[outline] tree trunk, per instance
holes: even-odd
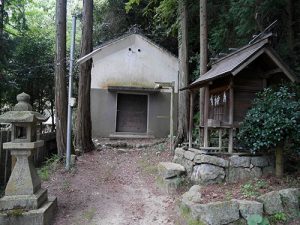
[[[200,76],[206,73],[207,71],[207,65],[208,61],[207,56],[208,58],[207,49],[207,22],[207,0],[200,0],[200,10],[199,14],[200,18],[200,64]],[[200,125],[203,126],[204,124],[204,110],[205,94],[205,90],[204,88],[200,88],[199,108],[200,110]]]
[[[92,137],[91,133],[92,127],[91,121],[90,102],[90,96],[91,74],[92,60],[89,60],[80,65],[79,83],[78,92],[78,104],[76,126],[76,148],[81,151],[86,152],[90,151],[94,149],[94,145],[92,141]],[[92,43],[93,25],[93,0],[83,0],[83,15],[81,51],[81,57],[82,57],[93,51]]]
[[[65,154],[66,144],[67,117],[67,101],[66,78],[66,0],[57,0],[56,3],[56,46],[55,69],[55,103],[56,125],[56,137],[58,154],[61,158]]]
[[[293,22],[294,24],[293,17],[293,8],[294,10],[293,4],[293,0],[287,0],[287,11],[288,15],[287,24],[287,40],[289,51],[293,52],[294,48],[294,37]]]
[[[187,19],[188,15],[187,8],[187,4],[185,0],[179,0],[179,8],[180,26],[178,34],[179,54],[179,89],[188,86],[188,30]],[[183,141],[187,141],[188,131],[188,106],[189,98],[187,90],[179,92],[178,113],[178,123],[177,136],[175,146]]]
[[[283,175],[283,168],[284,170],[283,165],[283,145],[278,145],[275,150],[276,162],[275,167],[276,165],[275,171],[276,177],[282,177]]]

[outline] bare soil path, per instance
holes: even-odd
[[[144,225],[171,225],[176,224],[176,210],[175,203],[178,196],[171,196],[166,194],[159,188],[155,179],[156,170],[156,166],[159,161],[170,161],[172,157],[168,150],[168,146],[160,140],[132,140],[130,143],[131,148],[124,148],[118,147],[118,144],[108,147],[104,144],[108,140],[97,140],[98,151],[87,153],[78,158],[75,169],[69,173],[65,172],[63,168],[58,169],[51,177],[49,181],[43,183],[50,194],[57,197],[59,208],[54,225]]]

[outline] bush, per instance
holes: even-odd
[[[279,145],[283,145],[291,142],[293,147],[298,147],[300,142],[300,102],[296,92],[297,86],[290,87],[282,86],[276,90],[269,88],[265,89],[262,93],[259,93],[253,103],[253,107],[248,112],[244,120],[241,125],[238,136],[238,138],[245,147],[253,152],[260,150],[266,150],[271,149]]]

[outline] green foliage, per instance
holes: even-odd
[[[53,155],[51,158],[47,159],[43,166],[42,167],[38,169],[38,174],[40,178],[44,181],[45,181],[49,180],[51,173],[56,170],[59,164],[60,159],[58,155]]]
[[[251,183],[247,183],[243,185],[242,184],[241,190],[242,194],[246,197],[253,197],[258,195],[258,191],[257,193],[255,186]]]
[[[259,93],[253,103],[253,107],[248,112],[244,120],[241,125],[238,138],[244,146],[254,152],[263,149],[269,149],[281,144],[288,140],[292,143],[299,144],[300,140],[300,102],[296,97],[296,93],[292,91],[286,86],[283,86],[276,90],[269,88],[265,89],[262,93]]]
[[[254,215],[250,215],[247,219],[247,224],[250,225],[270,225],[270,223],[268,219],[259,215],[255,214]]]
[[[248,182],[241,186],[241,190],[242,194],[246,197],[254,197],[259,195],[259,189],[263,189],[267,188],[268,184],[265,180],[261,179],[255,179],[255,180]]]
[[[275,222],[283,222],[287,221],[287,217],[285,213],[283,212],[278,212],[271,216],[271,220]]]

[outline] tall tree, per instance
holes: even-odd
[[[178,33],[179,55],[179,88],[187,87],[189,81],[188,76],[188,33],[187,16],[188,18],[187,4],[186,0],[179,0],[179,19],[180,25]],[[178,127],[176,144],[181,143],[187,140],[188,124],[188,92],[185,90],[179,92],[178,123]]]
[[[56,125],[56,137],[58,154],[61,158],[65,152],[66,146],[66,142],[67,120],[67,101],[66,78],[66,4],[66,0],[57,0],[56,3],[56,46],[55,69],[55,103]]]
[[[199,61],[200,67],[200,76],[207,72],[207,0],[200,0],[200,10],[199,14],[200,18],[200,63]],[[201,87],[200,92],[200,98],[199,102],[200,114],[200,124],[203,125],[204,121],[204,111],[205,89]]]
[[[94,145],[92,141],[91,134],[92,125],[91,123],[90,100],[91,71],[92,63],[91,59],[80,65],[80,70],[78,88],[78,106],[77,110],[76,131],[76,148],[84,152],[90,151],[94,149]],[[83,27],[82,30],[81,53],[81,57],[82,57],[93,51],[92,39],[93,31],[93,0],[83,0],[83,12],[82,23]]]

